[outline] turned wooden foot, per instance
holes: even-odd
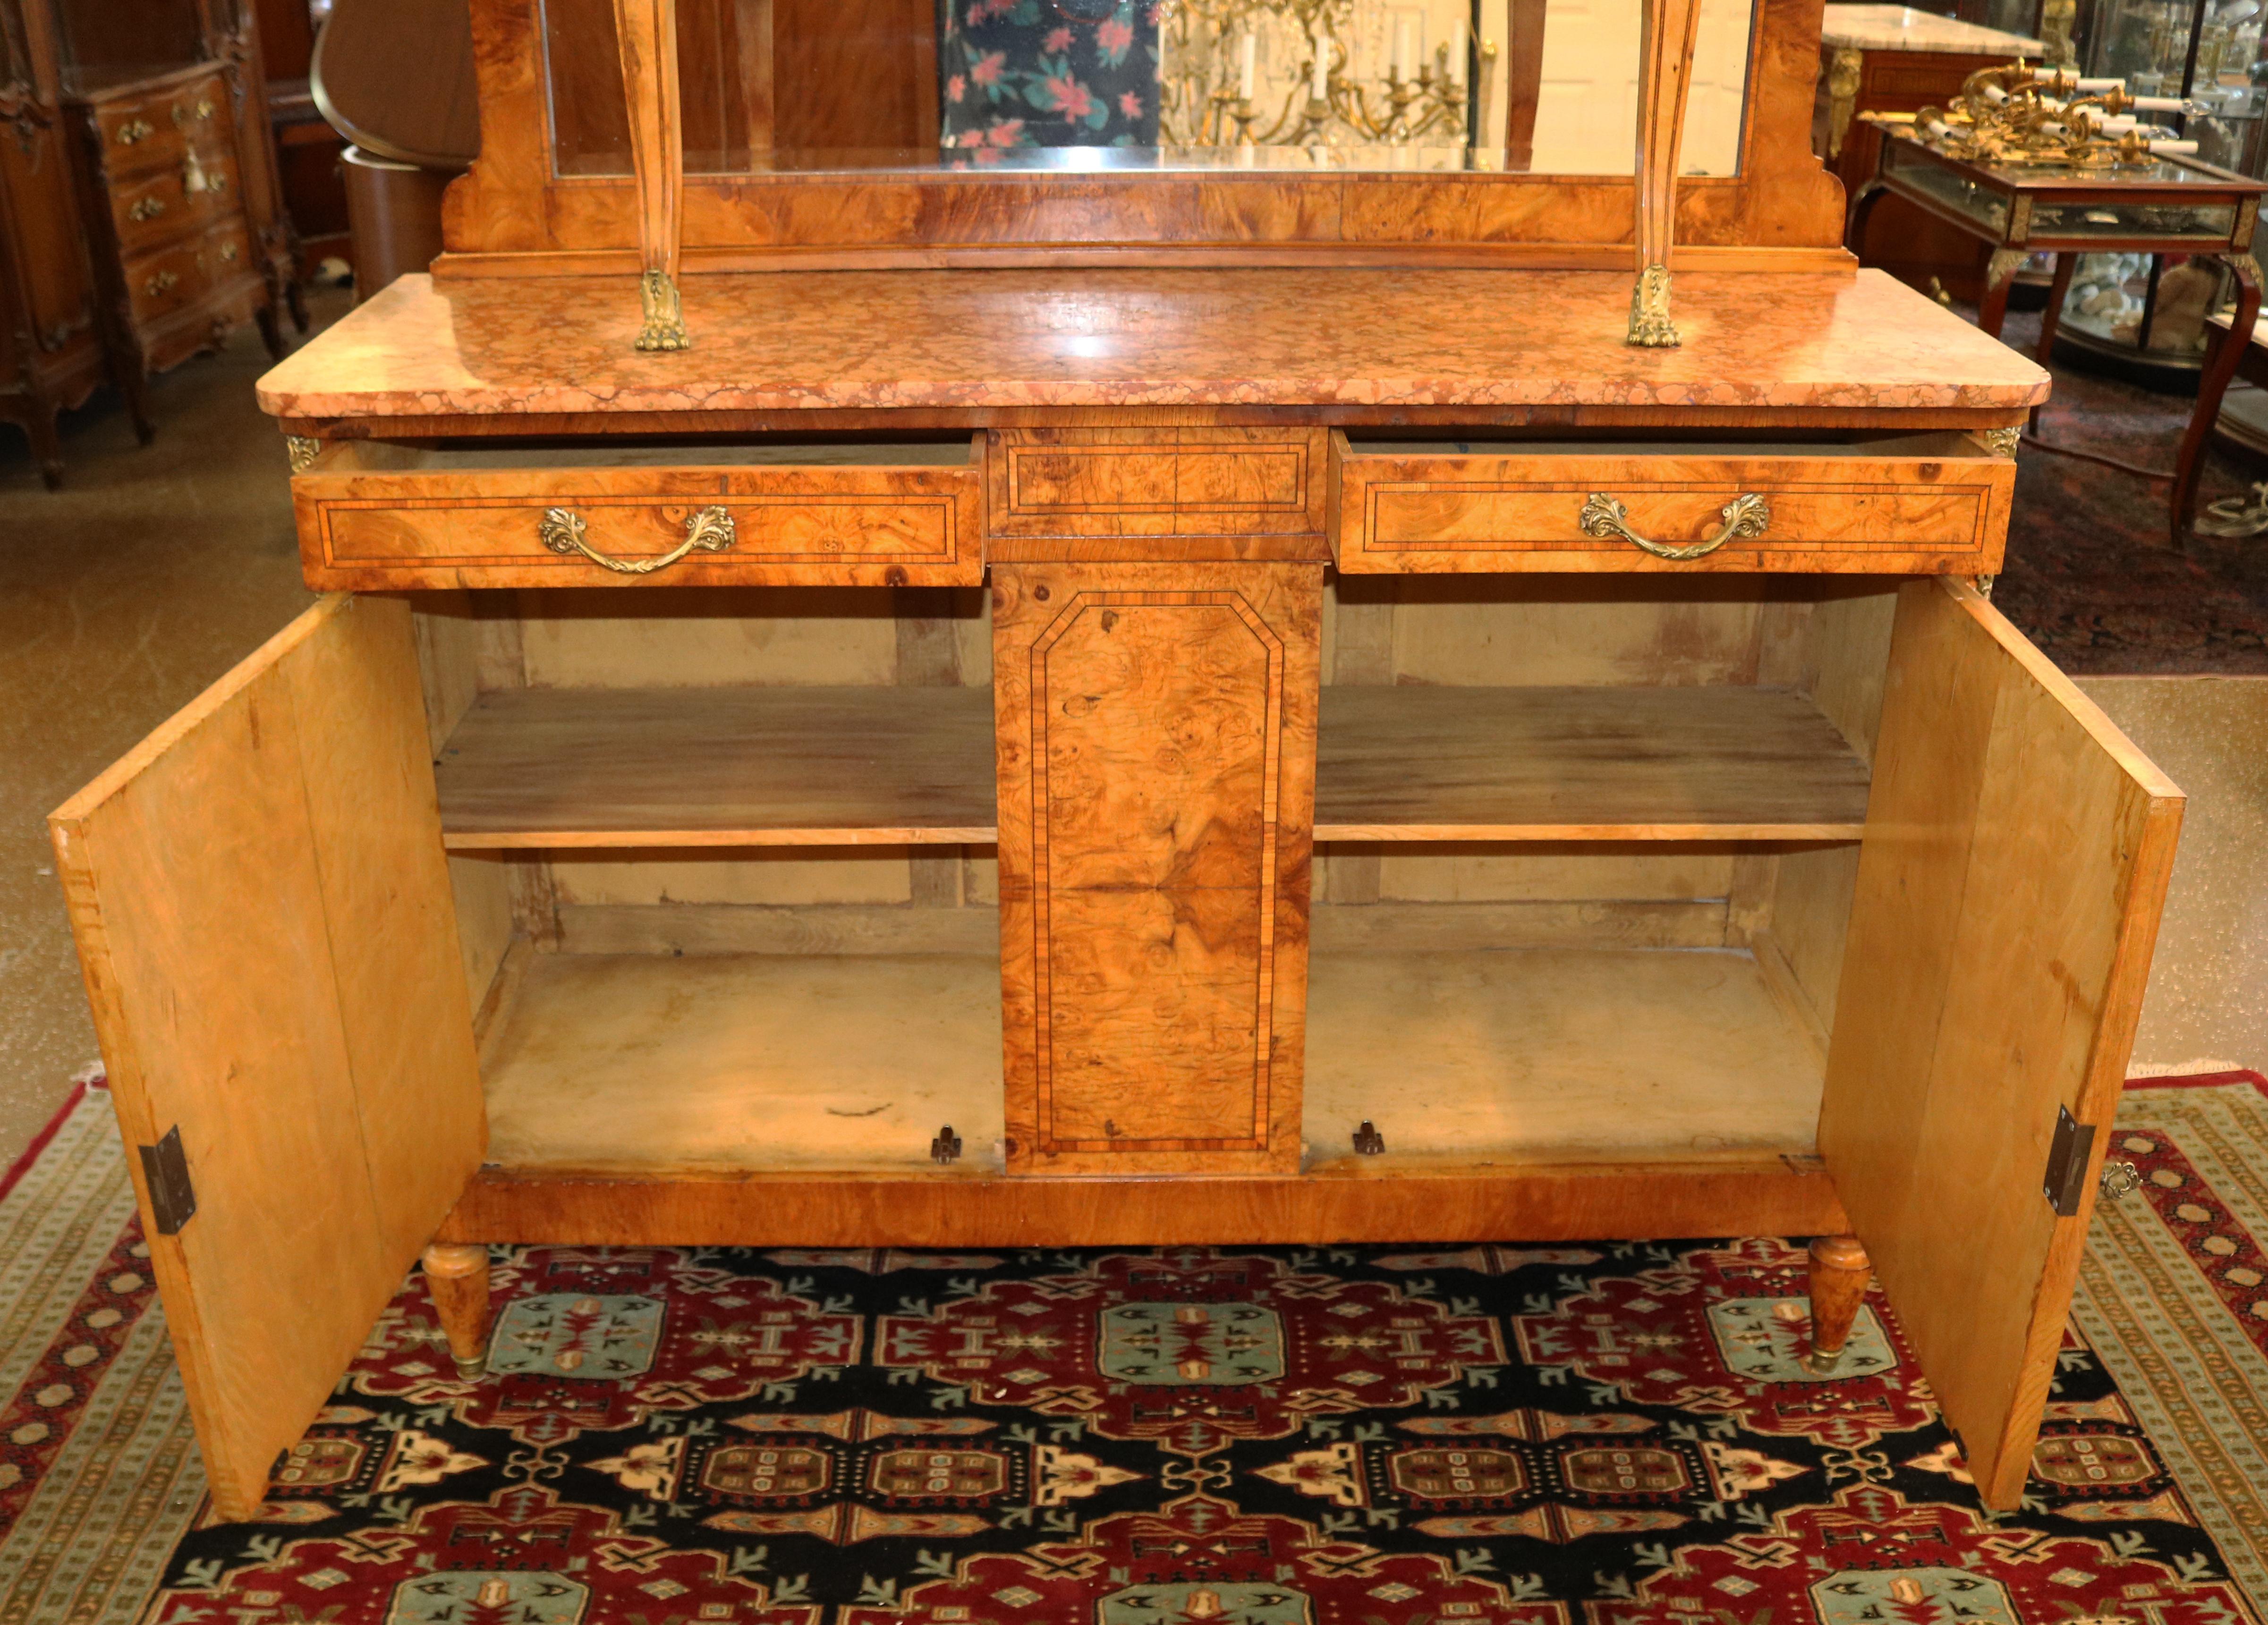
[[[1872,1275],[1872,1265],[1863,1246],[1854,1236],[1817,1237],[1809,1246],[1809,1290],[1812,1332],[1810,1368],[1822,1373],[1833,1371],[1838,1364]]]
[[[490,1322],[490,1261],[486,1246],[435,1243],[425,1250],[422,1261],[430,1294],[460,1378],[472,1381],[485,1373]]]

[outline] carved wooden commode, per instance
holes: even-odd
[[[1679,348],[1629,345],[1631,268],[1517,240],[1340,254],[1258,245],[1243,265],[1175,264],[1163,245],[1091,265],[704,270],[686,248],[683,351],[649,352],[625,239],[598,276],[475,256],[395,284],[268,376],[261,397],[300,452],[293,483],[306,577],[329,597],[55,816],[56,835],[161,1278],[222,1512],[242,1517],[422,1249],[462,1370],[480,1368],[485,1243],[980,1246],[1820,1234],[1813,1342],[1824,1382],[1872,1261],[1992,1505],[2021,1490],[2146,974],[2181,797],[1970,585],[1999,569],[2014,474],[2005,452],[2045,375],[1918,295],[1836,260],[1831,206],[1804,238],[1675,270]],[[1101,187],[1127,233],[1186,179]]]

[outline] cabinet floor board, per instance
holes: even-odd
[[[998,961],[976,955],[689,955],[534,954],[489,1041],[482,1062],[490,1123],[489,1163],[514,1167],[666,1173],[737,1170],[861,1169],[946,1176],[999,1169],[1003,1126]],[[932,1137],[949,1123],[967,1147],[959,1162],[943,1167],[928,1159]]]
[[[1471,1166],[1496,1158],[1530,1163],[1735,1160],[1814,1152],[1822,1085],[1821,1058],[1747,952],[1574,950],[1316,953],[1311,958],[1305,1120],[1312,1165],[1352,1160],[1351,1135],[1366,1120],[1384,1136],[1385,1154],[1358,1160],[1382,1169],[1440,1158]]]

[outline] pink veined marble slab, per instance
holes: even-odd
[[[910,270],[693,276],[683,285],[689,351],[638,354],[639,298],[628,277],[401,279],[271,371],[258,386],[263,409],[292,419],[483,415],[1033,407],[1263,405],[2022,408],[2047,397],[2048,376],[2034,364],[1883,273],[1678,273],[1672,301],[1683,347],[1653,350],[1625,345],[1631,276],[1616,272],[1258,269]]]
[[[2043,41],[1895,4],[1830,4],[1824,7],[1822,36],[1825,44],[1871,49],[2040,57],[2045,49]]]

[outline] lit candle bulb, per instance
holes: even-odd
[[[1256,33],[1248,29],[1242,37],[1241,47],[1240,88],[1240,98],[1248,103],[1256,98]]]

